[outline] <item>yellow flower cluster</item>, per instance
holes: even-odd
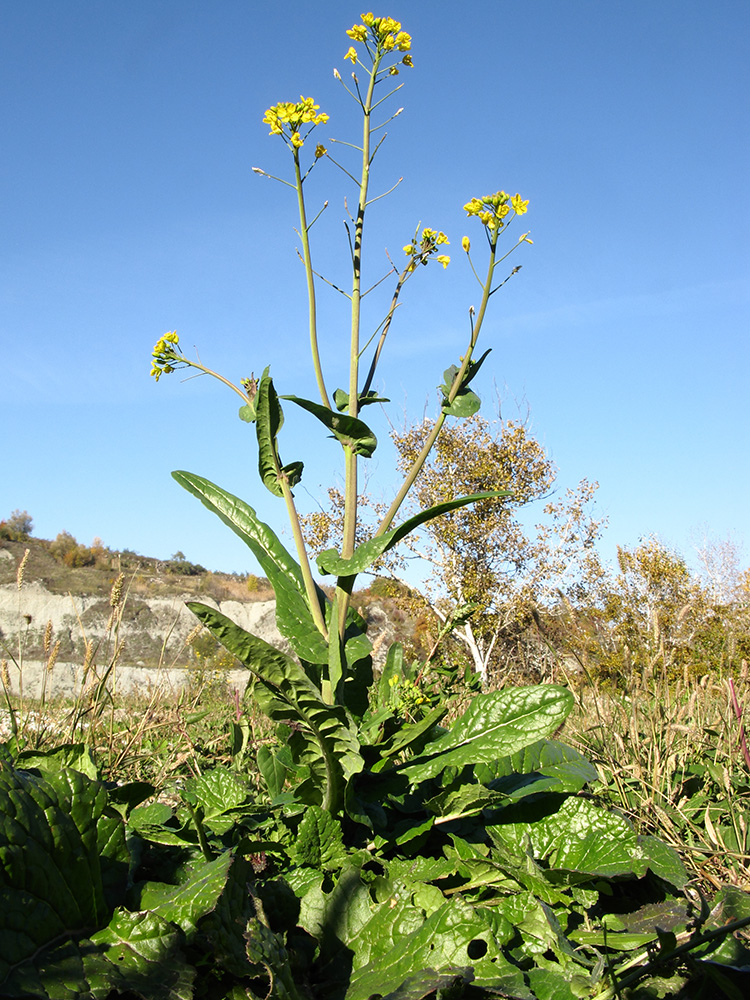
[[[302,127],[309,124],[311,130],[315,125],[327,123],[329,116],[324,112],[319,112],[319,105],[315,104],[313,98],[305,98],[300,95],[300,101],[296,103],[290,102],[282,102],[266,110],[262,121],[270,126],[270,135],[281,135],[292,148],[299,149],[304,143],[304,139],[300,134]],[[316,150],[316,158],[325,154],[317,152],[323,146],[319,146]]]
[[[428,700],[423,690],[413,681],[407,677],[401,678],[397,675],[392,675],[388,682],[392,690],[391,695],[391,700],[399,708],[408,712],[413,711],[420,706],[427,704]]]
[[[405,254],[412,258],[409,267],[413,270],[417,263],[427,264],[428,260],[435,252],[438,247],[444,244],[448,245],[449,241],[444,232],[425,227],[420,238],[403,247]],[[450,262],[450,256],[441,253],[435,258],[445,269]]]
[[[174,331],[164,334],[155,345],[152,354],[152,368],[150,374],[158,381],[162,374],[169,374],[175,370],[175,364],[182,360],[182,353],[178,346],[179,340],[178,334]]]
[[[401,30],[401,23],[390,17],[381,17],[377,18],[371,13],[361,14],[363,24],[354,24],[346,33],[353,41],[365,44],[370,52],[370,42],[378,55],[396,51],[406,53],[401,60],[401,64],[411,67],[413,63],[410,53],[412,38],[407,32]],[[351,46],[344,57],[349,60],[355,65],[358,60],[358,54],[355,48]],[[398,67],[392,66],[389,71],[389,75],[398,75]]]
[[[511,210],[517,215],[521,215],[527,212],[529,201],[524,201],[519,194],[511,196],[503,191],[499,191],[495,194],[472,199],[463,207],[468,216],[477,216],[481,222],[491,230],[499,230],[505,226],[504,218],[510,214]]]

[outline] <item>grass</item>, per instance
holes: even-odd
[[[602,780],[600,796],[631,819],[640,833],[656,835],[677,849],[699,886],[708,893],[729,884],[750,892],[750,773],[742,747],[742,728],[733,708],[732,681],[705,676],[700,682],[671,683],[659,675],[644,679],[633,677],[624,691],[607,691],[588,678],[576,689],[576,707],[569,720],[567,736],[597,766]],[[747,688],[747,665],[739,681],[740,689]]]
[[[688,669],[678,682],[655,667],[628,676],[616,690],[583,667],[578,674],[554,679],[568,683],[576,697],[576,706],[567,723],[564,739],[577,746],[597,767],[602,782],[595,793],[599,799],[628,816],[640,833],[657,836],[678,850],[698,887],[706,896],[729,884],[750,892],[750,768],[742,724],[742,699],[747,697],[749,677],[746,661],[735,683],[718,675],[692,680]],[[148,781],[168,798],[170,786],[181,778],[198,775],[216,766],[237,766],[252,772],[256,747],[274,738],[268,724],[226,684],[226,659],[206,648],[194,661],[188,685],[178,693],[155,688],[144,693],[123,695],[116,688],[117,665],[125,655],[118,633],[129,598],[126,588],[115,595],[112,570],[65,568],[66,580],[91,592],[107,580],[113,612],[107,637],[82,665],[81,682],[73,699],[42,697],[34,701],[14,695],[3,685],[7,710],[0,714],[0,743],[7,738],[26,749],[44,749],[79,741],[89,746],[105,781]],[[30,548],[23,579],[37,579],[53,557],[33,543],[2,543],[16,558],[2,561],[3,572],[14,579],[25,549]],[[199,579],[182,580],[169,574],[165,587],[206,588]],[[248,592],[246,579],[236,578],[246,600],[266,595],[262,586]],[[144,586],[143,577],[135,575],[130,585],[130,596]],[[462,699],[455,677],[444,690]],[[147,585],[153,565],[144,566]]]

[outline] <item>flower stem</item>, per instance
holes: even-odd
[[[303,261],[306,275],[308,298],[310,344],[316,380],[323,405],[331,410],[331,406],[325,385],[319,351],[317,329],[316,297],[309,239],[309,228],[307,223],[302,180],[299,158],[299,150],[295,147],[294,154],[295,176],[303,254]]]
[[[426,461],[439,435],[447,415],[443,409],[435,422],[419,454],[414,461],[398,493],[377,529],[375,536],[383,534],[390,528],[394,519]],[[483,288],[483,295],[478,314],[472,330],[469,345],[464,355],[461,367],[454,378],[447,399],[448,406],[454,401],[465,379],[481,329],[491,293],[491,287],[495,262],[496,244],[496,235],[490,244],[490,257],[487,275]]]
[[[371,114],[375,83],[381,56],[376,56],[371,71],[366,97],[362,103],[363,115],[362,167],[359,197],[355,227],[352,260],[353,279],[352,283],[349,397],[348,414],[357,418],[359,409],[359,354],[361,306],[361,256],[364,220],[369,184],[371,153]],[[357,520],[357,455],[353,448],[345,446],[345,495],[342,558],[350,558],[355,548]],[[346,619],[349,606],[353,579],[339,580],[339,638],[343,641]]]
[[[299,517],[294,501],[292,492],[287,482],[281,477],[280,482],[285,503],[305,586],[306,596],[315,625],[324,637],[328,640],[328,631],[320,604],[318,593],[313,577],[308,555],[302,535]]]

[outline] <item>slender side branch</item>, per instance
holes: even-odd
[[[408,278],[413,272],[407,268],[400,275],[394,292],[385,322],[366,380],[362,389],[362,395],[365,396],[370,389],[379,360],[397,305],[399,296],[402,288]]]
[[[446,414],[443,410],[437,419],[420,452],[408,473],[398,493],[374,535],[379,536],[388,530],[428,457],[441,431],[446,418]],[[469,346],[462,360],[462,364],[453,381],[447,399],[449,404],[454,401],[465,379],[481,329],[491,293],[491,284],[493,275],[496,246],[496,237],[491,246],[490,259],[479,312],[471,331]]]
[[[302,534],[299,517],[290,487],[282,475],[280,481],[287,512],[304,581],[307,600],[316,626],[326,640],[328,640],[328,630],[326,626],[312,572],[307,551]]]
[[[300,222],[300,233],[303,249],[303,261],[305,268],[307,285],[309,312],[309,329],[311,349],[316,381],[323,405],[331,409],[331,405],[328,396],[325,385],[319,353],[317,329],[316,296],[309,240],[309,227],[307,223],[299,156],[299,150],[295,148],[294,153],[295,176]]]

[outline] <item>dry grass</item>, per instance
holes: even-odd
[[[730,681],[703,677],[700,682],[669,684],[663,677],[653,676],[646,680],[634,677],[625,692],[607,692],[590,680],[576,690],[576,706],[567,725],[566,736],[597,766],[603,783],[603,797],[630,817],[641,833],[657,835],[679,851],[690,872],[710,890],[729,883],[750,891],[750,772],[741,746],[741,725],[734,712]],[[739,682],[740,699],[749,695],[746,675]]]

